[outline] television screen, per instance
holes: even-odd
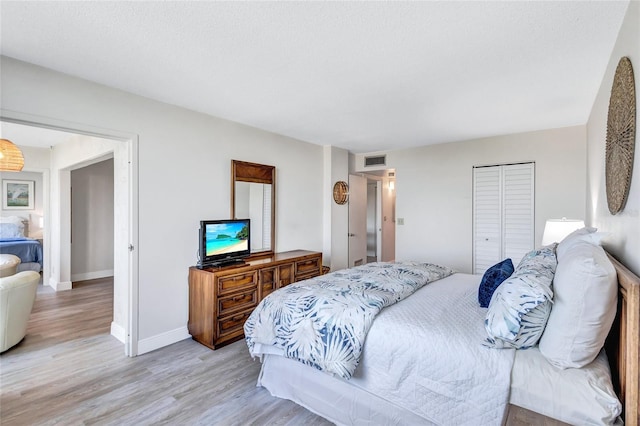
[[[213,220],[201,221],[200,236],[200,252],[202,265],[213,265],[227,263],[231,263],[237,261],[250,254],[250,219],[235,219],[233,220]]]

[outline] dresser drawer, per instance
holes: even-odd
[[[247,309],[253,309],[257,305],[258,297],[256,288],[248,291],[226,295],[218,298],[218,317],[226,316],[230,313]]]
[[[243,288],[249,288],[257,286],[257,271],[246,271],[248,272],[224,276],[218,278],[218,294],[222,295],[227,293],[234,292]]]
[[[259,271],[259,284],[258,286],[259,292],[258,296],[260,301],[261,300],[277,288],[277,283],[276,278],[277,274],[277,270],[274,266],[273,268],[264,268]]]
[[[295,262],[295,277],[296,281],[298,281],[316,276],[320,274],[321,266],[321,260],[322,259],[318,258],[311,259],[300,261]]]
[[[287,264],[278,266],[278,288],[284,287],[294,282],[294,271],[293,273],[294,265],[292,264]]]
[[[252,311],[249,310],[242,312],[227,317],[218,319],[217,324],[217,330],[218,342],[244,335],[243,325],[249,317]]]

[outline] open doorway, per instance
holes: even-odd
[[[124,343],[125,355],[136,356],[138,351],[138,285],[137,281],[138,257],[135,248],[137,244],[137,136],[115,132],[104,134],[104,130],[79,125],[72,129],[65,126],[69,124],[48,119],[3,111],[0,120],[3,136],[13,140],[18,146],[27,145],[24,150],[26,164],[39,161],[40,157],[45,158],[47,172],[50,177],[48,192],[49,205],[44,210],[45,222],[44,235],[46,256],[50,267],[43,277],[43,282],[57,291],[71,289],[71,258],[71,172],[107,159],[113,159],[113,199],[114,209],[112,242],[113,276],[113,320],[110,326],[110,334]],[[29,130],[38,131],[39,135],[30,146],[26,141]],[[49,132],[55,133],[55,140],[47,139]],[[31,151],[31,147],[39,147],[39,152]]]
[[[381,185],[380,181],[372,179],[367,179],[367,209],[366,213],[367,241],[366,255],[367,259],[367,263],[375,262],[379,259],[381,259],[380,252],[382,230],[380,218],[381,214],[381,202],[380,191]]]
[[[349,176],[349,267],[376,261],[393,261],[395,257],[395,170],[391,169]]]
[[[113,192],[114,188],[113,179],[113,157],[71,171],[71,282],[92,280],[100,278],[113,277],[113,248],[114,235],[113,231],[114,217]]]
[[[113,280],[114,270],[114,167],[113,157],[71,171],[71,267],[71,280],[74,284],[80,281],[91,281],[111,277]]]

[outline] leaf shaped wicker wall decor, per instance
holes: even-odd
[[[634,158],[636,123],[636,106],[635,85],[632,65],[628,57],[622,57],[619,62],[615,74],[611,94],[608,112],[606,143],[606,192],[609,211],[614,215],[623,210],[627,199],[631,182]]]

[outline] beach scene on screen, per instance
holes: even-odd
[[[248,229],[246,223],[239,223],[217,224],[208,224],[206,227],[206,255],[208,256],[227,253],[231,253],[248,249]]]

